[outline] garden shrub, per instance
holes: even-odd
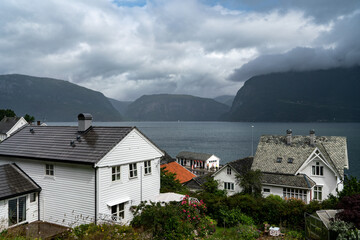
[[[241,212],[242,211],[238,208],[231,209],[223,208],[224,209],[220,209],[220,215],[218,220],[219,226],[229,227],[233,227],[238,225],[240,224],[249,225],[253,225],[254,223],[253,219],[250,217]]]
[[[195,236],[202,237],[212,233],[215,231],[216,222],[205,215],[206,209],[205,205],[201,200],[200,202],[190,201],[187,195],[180,204],[166,204],[162,206],[159,204],[152,203],[147,206],[144,202],[135,208],[134,217],[133,221],[131,222],[132,226],[143,229],[151,234],[154,239],[183,239],[194,238]]]
[[[298,229],[303,229],[305,224],[304,218],[304,214],[306,206],[306,204],[301,200],[293,198],[289,198],[291,199],[286,200],[285,208],[283,214],[283,220],[285,220],[286,226]]]
[[[344,221],[339,220],[332,223],[331,222],[330,230],[331,230],[336,233],[337,233],[337,239],[345,239],[350,240],[354,239],[355,240],[359,239],[360,235],[360,231],[357,229],[355,227],[353,223],[348,223]]]
[[[360,194],[356,194],[351,196],[346,196],[342,198],[337,207],[344,210],[336,214],[336,217],[344,221],[349,222],[354,224],[356,228],[360,229]]]
[[[261,219],[262,199],[263,198],[256,198],[250,195],[236,194],[235,195],[228,197],[227,202],[229,209],[239,208],[245,215],[250,216],[251,216],[256,223],[260,223]]]
[[[280,196],[274,195],[269,195],[269,196],[263,199],[262,210],[261,209],[262,217],[262,222],[267,222],[271,224],[279,225],[281,222],[283,215],[283,214],[285,207],[286,202]]]

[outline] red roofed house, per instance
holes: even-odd
[[[179,180],[181,184],[185,183],[193,179],[193,178],[197,176],[195,175],[185,168],[181,166],[181,165],[174,161],[166,164],[162,164],[161,167],[170,172],[176,174],[176,179],[178,179]]]

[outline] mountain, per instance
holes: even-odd
[[[235,97],[236,96],[226,95],[223,95],[219,96],[213,99],[216,101],[224,104],[229,106],[230,108],[232,105],[233,101]]]
[[[121,116],[118,111],[114,108],[106,97],[102,93],[79,86],[66,81],[48,78],[44,78],[15,74],[9,75],[0,75],[0,109],[5,109],[9,108],[15,111],[17,115],[22,116],[27,113],[31,115],[35,116],[36,120],[47,121],[77,121],[77,114],[84,112],[91,113],[93,117],[94,121],[117,121],[121,120]]]
[[[335,69],[299,72],[276,73],[253,77],[245,82],[244,86],[237,93],[230,111],[223,119],[233,121],[297,121],[301,122],[306,121],[360,121],[360,67],[355,67],[351,68],[339,68]]]
[[[157,94],[159,95],[144,95],[132,103],[128,107],[127,116],[133,120],[148,121],[214,121],[218,120],[220,116],[227,112],[230,109],[227,105],[219,103],[212,99],[196,97],[188,95]]]
[[[132,102],[133,101],[120,101],[115,99],[109,98],[108,99],[114,108],[124,117],[126,114],[128,107]]]

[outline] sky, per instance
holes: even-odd
[[[360,66],[360,0],[350,0],[214,0],[75,0],[1,0],[0,5],[0,74],[10,74],[14,73],[61,79],[101,92],[108,97],[124,101],[132,101],[143,95],[164,93],[175,94],[188,94],[196,96],[212,98],[222,95],[235,95],[245,81],[254,76],[276,72],[316,70],[337,67]]]

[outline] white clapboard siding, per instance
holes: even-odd
[[[236,182],[236,177],[237,173],[232,167],[231,170],[231,175],[227,174],[227,166],[225,166],[214,175],[214,180],[218,181],[219,185],[218,186],[219,189],[223,190],[224,188],[224,182],[229,182],[234,183],[234,191],[228,190],[227,189],[227,194],[228,196],[233,195],[242,191],[242,188]]]
[[[6,200],[0,200],[0,232],[8,227],[8,223],[7,219],[8,217],[7,204]]]
[[[134,129],[116,146],[97,164],[98,168],[98,181],[99,188],[98,195],[99,199],[98,201],[99,217],[103,214],[111,214],[111,209],[106,203],[113,201],[124,199],[131,199],[125,205],[125,219],[121,222],[129,223],[133,217],[130,211],[130,205],[137,205],[142,201],[148,201],[155,198],[160,192],[160,158],[164,154],[138,131]],[[112,181],[112,166],[121,166],[121,179],[117,181]],[[137,163],[138,177],[130,179],[129,174],[129,163]],[[144,161],[148,160],[151,160],[151,167],[152,173],[147,175],[144,174]]]
[[[12,158],[0,157],[0,164],[12,163],[14,162],[36,182],[42,189],[40,196],[40,215],[42,220],[67,226],[71,226],[93,222],[95,215],[95,176],[94,169],[90,166],[75,164],[68,164],[56,162],[49,162]],[[55,177],[51,177],[45,176],[45,165],[46,163],[54,165],[55,171]]]
[[[30,202],[30,194],[27,194],[26,207],[26,219],[28,223],[33,222],[38,220],[38,197],[36,197],[36,201],[32,202]]]
[[[163,156],[163,152],[154,145],[136,129],[133,129],[128,135],[107,154],[104,157],[104,158],[95,165],[99,167],[108,166],[112,166],[147,160],[151,160]]]
[[[28,124],[28,123],[22,116],[14,125],[7,133],[7,137],[9,137],[9,136],[20,128]]]
[[[99,199],[98,203],[99,209],[99,217],[103,214],[111,214],[111,208],[106,203],[113,201],[125,199],[131,199],[125,203],[125,219],[121,222],[128,223],[132,220],[133,216],[130,210],[130,206],[140,204],[141,201],[149,201],[154,199],[160,192],[160,172],[159,165],[160,159],[151,160],[152,173],[144,176],[144,167],[143,162],[137,162],[138,176],[135,178],[129,179],[129,164],[121,165],[121,179],[116,181],[112,181],[111,167],[102,167],[98,169],[99,185],[99,189],[98,193]],[[142,173],[140,173],[140,167],[142,167]]]

